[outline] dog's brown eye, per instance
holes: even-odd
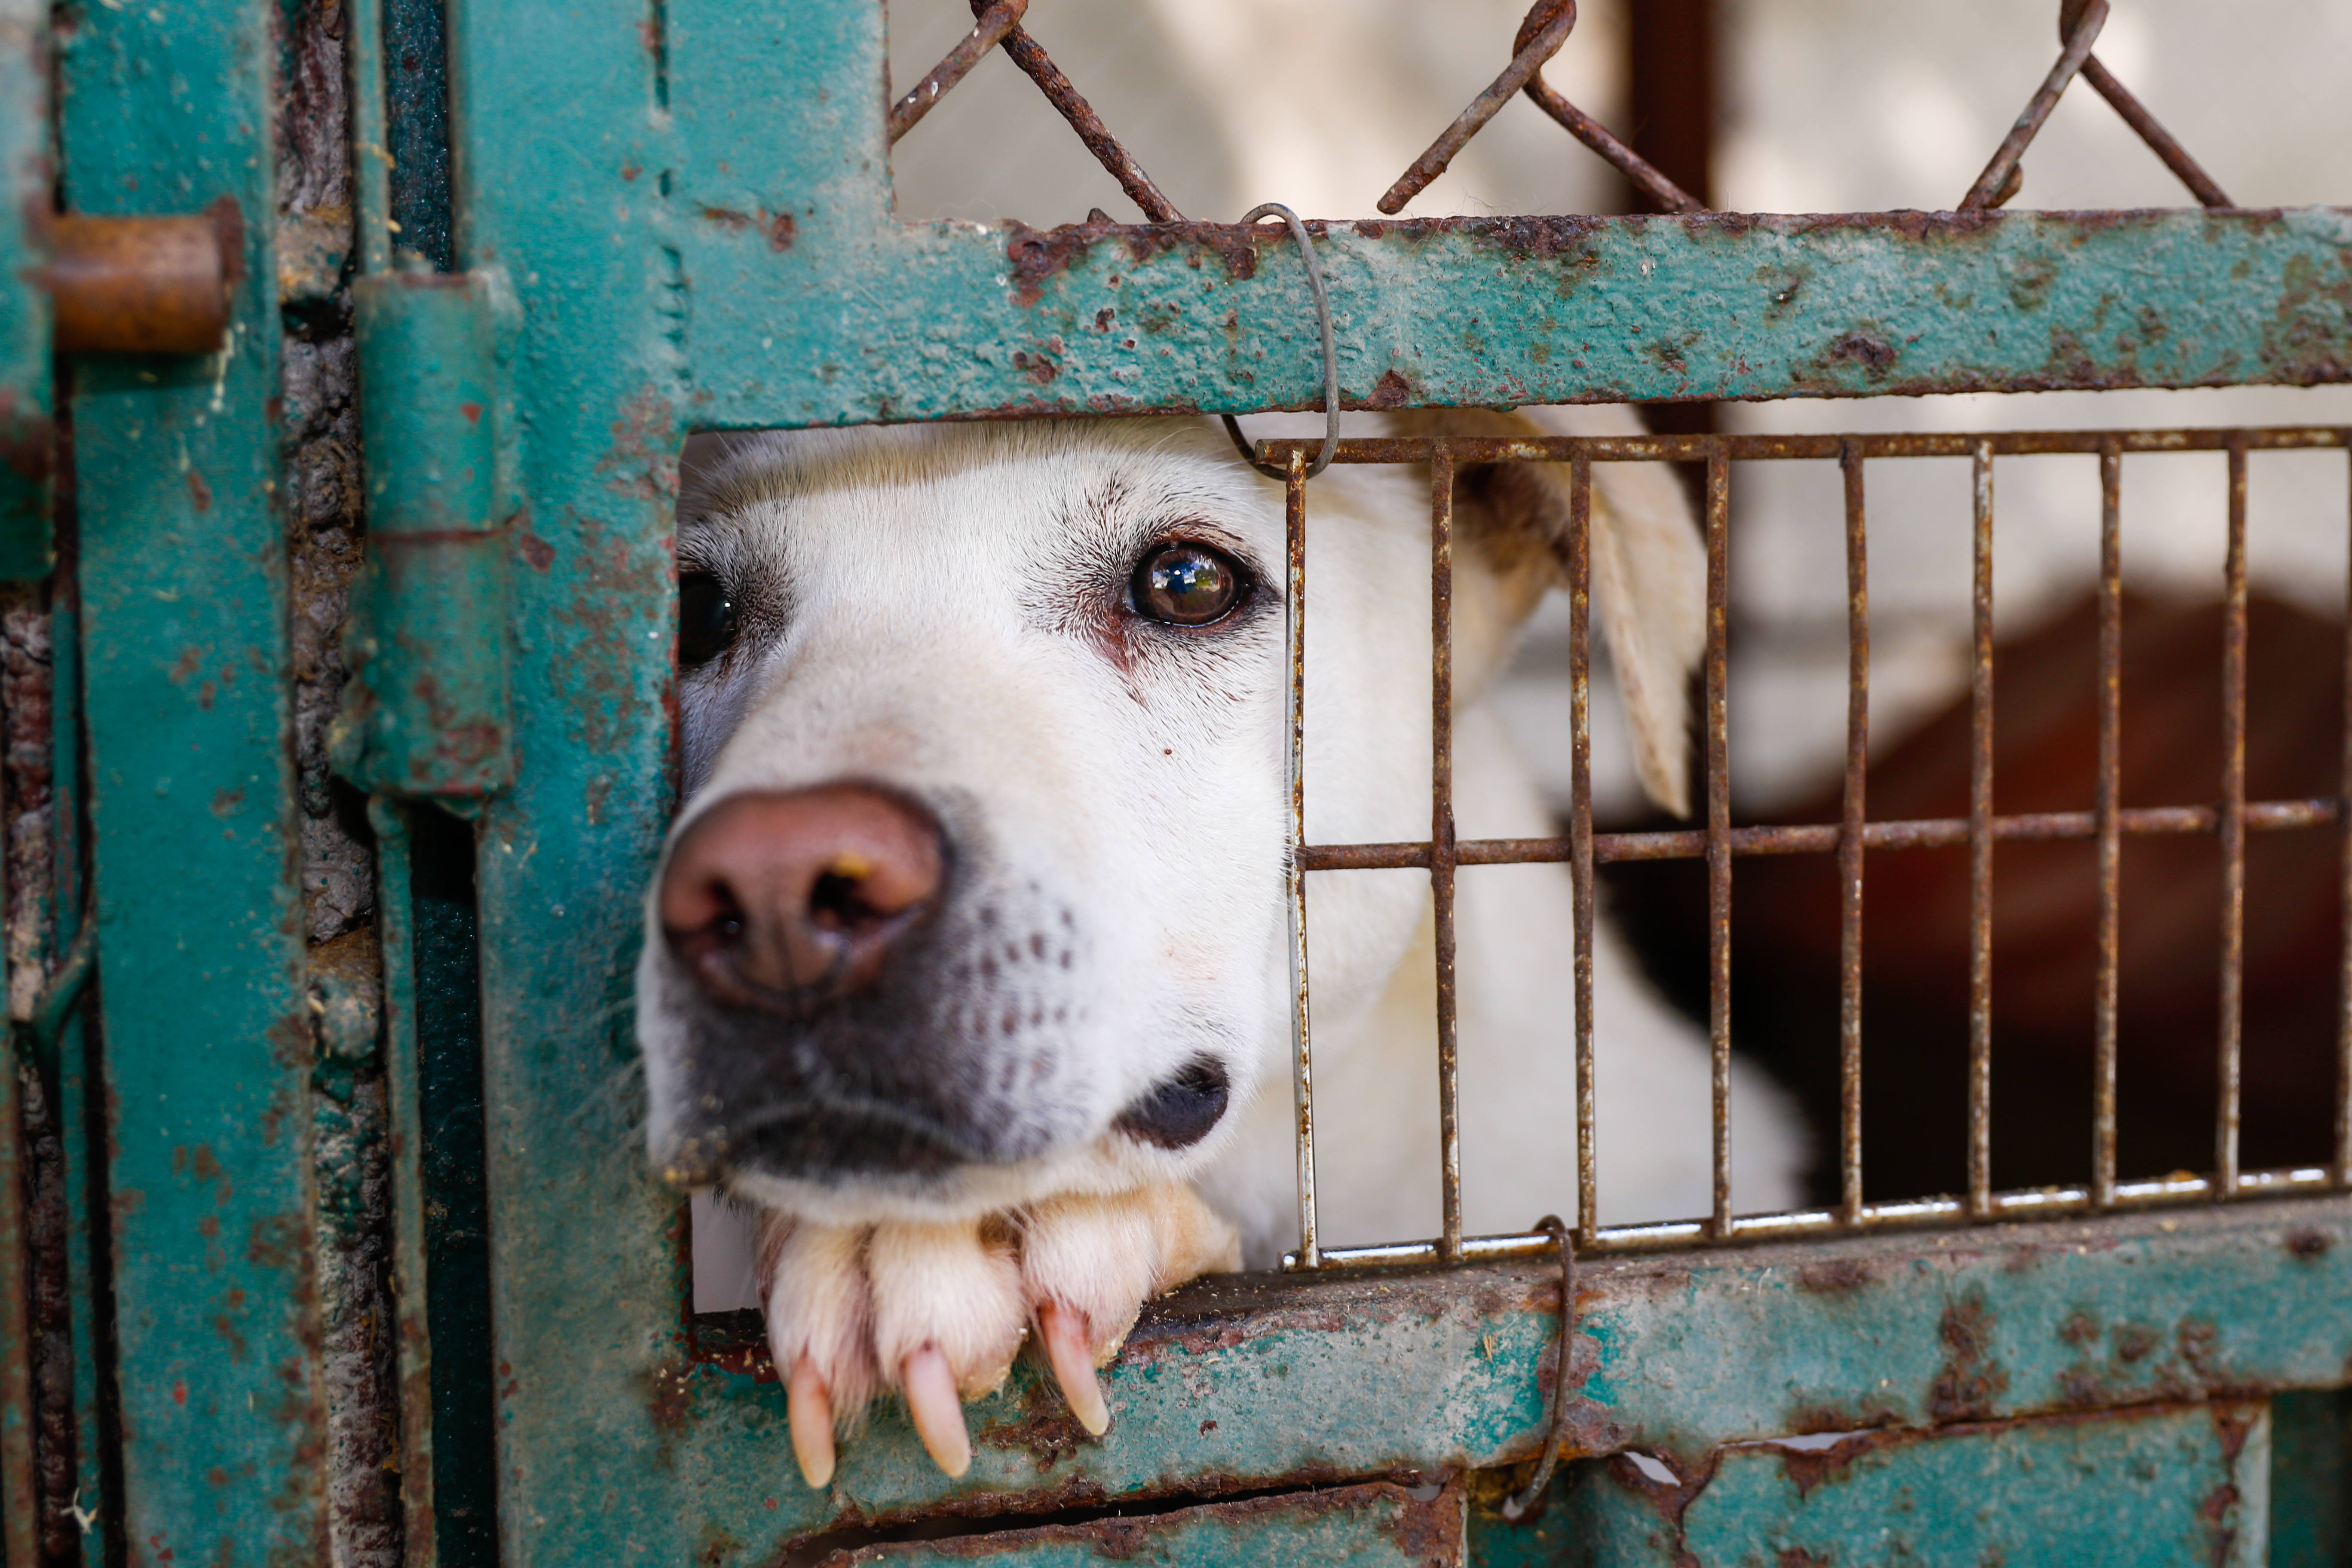
[[[688,572],[679,578],[679,622],[678,661],[683,668],[699,667],[724,653],[735,639],[739,629],[738,607],[716,575],[703,572]]]
[[[1246,588],[1246,577],[1239,564],[1222,552],[1199,544],[1181,542],[1160,545],[1149,553],[1138,568],[1131,586],[1136,611],[1153,619],[1179,626],[1202,626],[1220,620],[1231,612]]]

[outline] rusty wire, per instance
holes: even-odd
[[[1552,1238],[1560,1261],[1559,1302],[1559,1330],[1555,1355],[1553,1384],[1548,1398],[1542,1449],[1535,1470],[1526,1487],[1504,1499],[1500,1510],[1507,1521],[1517,1522],[1525,1517],[1548,1489],[1565,1446],[1573,1342],[1577,1324],[1576,1272],[1576,1244],[1569,1228],[1557,1215],[1547,1215],[1538,1222],[1534,1231]]]
[[[1432,506],[1432,827],[1430,872],[1434,916],[1435,1015],[1437,1042],[1442,1199],[1441,1261],[1458,1262],[1462,1253],[1461,1166],[1459,1120],[1456,966],[1454,823],[1453,795],[1453,507],[1455,468],[1450,453],[1440,451],[1430,465]]]
[[[2281,427],[1746,437],[1397,437],[1341,440],[1337,462],[1428,464],[1432,471],[1432,837],[1424,842],[1308,845],[1304,820],[1304,549],[1307,460],[1324,443],[1290,437],[1260,444],[1258,456],[1283,465],[1287,482],[1291,923],[1302,1246],[1286,1266],[1444,1263],[1534,1256],[1559,1243],[1567,1229],[1486,1238],[1463,1234],[1454,1079],[1454,924],[1456,877],[1461,867],[1565,861],[1574,883],[1577,1242],[1586,1252],[1798,1236],[1895,1226],[2007,1219],[2352,1186],[2352,922],[2345,933],[2336,1145],[2331,1167],[2250,1173],[2237,1165],[2246,834],[2334,826],[2340,830],[2347,908],[2352,908],[2352,636],[2347,636],[2343,794],[2329,798],[2246,800],[2246,469],[2252,450],[2352,448],[2352,427]],[[1328,1249],[1316,1241],[1304,881],[1309,872],[1412,868],[1429,871],[1437,917],[1444,1234],[1437,1240]],[[1459,839],[1453,821],[1450,738],[1454,480],[1467,466],[1536,460],[1567,464],[1570,517],[1560,555],[1570,598],[1573,802],[1566,834],[1538,838]],[[1589,623],[1591,466],[1597,461],[1681,461],[1706,463],[1706,823],[1694,830],[1594,834],[1590,812]],[[1729,464],[1734,460],[1837,459],[1844,475],[1849,650],[1845,807],[1837,824],[1732,826],[1729,821],[1727,677]],[[1713,1198],[1706,1216],[1687,1221],[1604,1227],[1598,1217],[1591,994],[1593,868],[1601,863],[1704,858],[1708,871]],[[1736,1215],[1730,1198],[1728,919],[1732,861],[1740,855],[1835,853],[1842,873],[1840,1198],[1832,1207],[1778,1215]],[[2097,457],[2101,479],[2099,773],[2092,810],[2000,815],[1993,807],[1993,459],[2003,455],[2064,452]],[[1971,956],[1968,1191],[1962,1196],[1867,1203],[1861,1182],[1861,875],[1865,852],[1964,847],[1970,851]],[[1866,811],[1869,648],[1864,465],[1871,457],[1967,456],[1973,469],[1970,804],[1968,816],[1870,822]],[[2120,794],[2121,462],[2128,452],[2221,451],[2229,462],[2229,539],[2224,571],[2224,773],[2213,803],[2126,808]],[[1999,843],[2095,841],[2099,857],[2093,1179],[2084,1185],[1998,1192],[1990,1168],[1991,873]],[[2151,835],[2211,835],[2222,847],[2221,1096],[2213,1174],[2120,1182],[2115,1170],[2118,870],[2123,839]]]
[[[2078,74],[2090,83],[2204,206],[2223,209],[2234,205],[2218,184],[2156,118],[2091,51],[2108,15],[2108,0],[2063,0],[2059,21],[2061,56],[1960,204],[1960,210],[1979,210],[2005,205],[2021,186],[2021,159],[2065,89]]]
[[[2098,593],[2098,747],[2095,807],[2098,898],[2094,1010],[2094,1168],[2091,1187],[2093,1207],[2103,1210],[2113,1203],[2116,1187],[2117,1047],[2120,974],[2121,747],[2120,722],[2122,636],[2122,589],[2120,547],[2121,451],[2118,443],[2104,443],[2099,455],[2102,503],[2100,580]]]
[[[1686,214],[1705,211],[1704,205],[1544,81],[1540,69],[1565,44],[1577,20],[1575,0],[1536,0],[1518,28],[1510,63],[1402,175],[1378,203],[1380,212],[1394,215],[1443,173],[1462,149],[1514,95],[1523,91],[1552,118],[1669,211]]]
[[[989,50],[994,47],[1022,21],[1030,0],[997,0],[978,12],[974,27],[944,59],[891,107],[887,124],[887,139],[894,144],[919,122],[946,91],[951,89]]]

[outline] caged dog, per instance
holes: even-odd
[[[804,1479],[828,1484],[839,1432],[884,1393],[901,1396],[929,1454],[950,1475],[971,1459],[961,1402],[994,1389],[1032,1332],[1077,1420],[1098,1435],[1110,1416],[1097,1380],[1148,1300],[1200,1273],[1272,1265],[1296,1229],[1285,844],[1287,815],[1283,495],[1203,420],[1084,420],[702,437],[688,455],[678,528],[683,803],[649,892],[637,997],[654,1164],[679,1184],[720,1187],[750,1219],[756,1283]],[[1430,820],[1428,470],[1338,465],[1308,485],[1306,804],[1310,843],[1425,837]],[[1314,873],[1307,909],[1323,1235],[1344,1242],[1432,1234],[1436,1226],[1433,922],[1427,874],[1412,869]],[[1460,875],[1457,976],[1465,1207],[1473,1230],[1514,1230],[1575,1193],[1571,889],[1561,865],[1467,868]],[[1558,581],[1568,502],[1565,469],[1522,463],[1465,469],[1457,482],[1454,625],[1455,812],[1464,837],[1542,836],[1558,830],[1499,723],[1478,701],[1541,595]],[[1643,782],[1661,805],[1685,806],[1686,679],[1703,645],[1705,553],[1678,484],[1656,465],[1594,466],[1592,590]],[[1604,925],[1595,944],[1596,1067],[1602,1208],[1618,1222],[1704,1212],[1711,1187],[1706,1043],[1647,992]],[[1735,1068],[1735,1191],[1743,1208],[1786,1207],[1796,1199],[1804,1150],[1795,1114],[1744,1064]],[[1640,429],[1629,410],[1380,415],[1371,427],[1402,434],[1624,434]]]

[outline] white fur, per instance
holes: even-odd
[[[1073,963],[1035,977],[1024,997],[1053,1059],[1005,1110],[1033,1151],[917,1187],[736,1175],[732,1190],[772,1212],[761,1272],[779,1355],[818,1345],[839,1407],[852,1410],[910,1346],[942,1344],[967,1390],[988,1384],[1034,1303],[1058,1297],[1125,1331],[1116,1301],[1225,1258],[1231,1243],[1168,1190],[1188,1181],[1239,1229],[1244,1257],[1261,1267],[1296,1238],[1285,913],[1281,488],[1250,472],[1203,424],[1161,421],[915,427],[725,438],[683,504],[681,550],[779,585],[761,641],[682,684],[688,799],[681,824],[730,793],[858,779],[956,803],[948,827],[985,838],[955,898],[989,897],[1072,933]],[[1425,469],[1336,466],[1308,486],[1307,836],[1320,843],[1426,838],[1430,828],[1428,482]],[[1313,875],[1308,913],[1323,1239],[1336,1245],[1433,1235],[1439,1212],[1428,876],[1410,870]],[[1566,868],[1547,865],[1463,869],[1458,921],[1465,1217],[1472,1231],[1517,1229],[1575,1204],[1572,914]],[[1678,806],[1687,741],[1681,693],[1702,637],[1703,553],[1673,479],[1650,468],[1595,467],[1594,597],[1626,691],[1644,780]],[[1651,994],[1604,927],[1594,955],[1602,1220],[1693,1215],[1709,1205],[1708,1059],[1703,1037]],[[1555,571],[1565,480],[1552,469],[1529,513],[1498,518],[1467,494],[1458,508],[1454,605],[1455,811],[1464,837],[1555,832],[1524,765],[1479,698]],[[1255,568],[1266,597],[1254,621],[1165,643],[1103,637],[1097,553],[1122,584],[1137,547],[1171,531],[1218,543]],[[1171,1152],[1110,1131],[1118,1110],[1203,1052],[1229,1067],[1235,1105],[1203,1142]],[[1735,1075],[1735,1197],[1748,1210],[1793,1203],[1802,1150],[1795,1119],[1772,1089],[1743,1069]],[[683,1034],[663,1001],[675,984],[651,911],[639,1005],[657,1164],[677,1157]],[[1597,434],[1639,429],[1627,411],[1542,411],[1540,428]],[[1404,425],[1532,433],[1510,416],[1407,416]]]

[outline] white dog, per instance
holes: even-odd
[[[970,1459],[960,1402],[997,1386],[1033,1325],[1077,1419],[1098,1434],[1108,1419],[1096,1379],[1149,1298],[1200,1272],[1271,1263],[1295,1234],[1286,920],[1284,498],[1203,421],[940,426],[725,437],[691,455],[679,531],[684,805],[650,896],[638,994],[655,1163],[685,1185],[719,1184],[758,1211],[757,1276],[803,1473],[821,1487],[832,1474],[836,1427],[886,1389],[901,1394],[933,1458],[959,1475]],[[1426,838],[1431,819],[1427,470],[1339,466],[1308,485],[1307,803],[1312,843]],[[1344,1243],[1432,1234],[1437,1212],[1430,894],[1423,871],[1318,873],[1308,910],[1323,1236]],[[1573,1202],[1572,912],[1566,868],[1549,865],[1463,870],[1457,923],[1465,1200],[1472,1230],[1508,1230]],[[1461,476],[1454,584],[1456,816],[1464,837],[1557,831],[1480,694],[1558,569],[1566,473],[1504,464]],[[1593,590],[1651,793],[1683,808],[1685,679],[1702,644],[1704,554],[1678,488],[1658,467],[1601,464],[1594,468]],[[1612,1221],[1703,1213],[1710,1173],[1706,1043],[1646,993],[1604,931],[1595,960],[1602,1209]],[[1801,1138],[1772,1089],[1743,1074],[1733,1104],[1741,1206],[1783,1207],[1796,1198]],[[1625,411],[1398,415],[1387,428],[1473,434],[1622,433],[1638,428]]]

